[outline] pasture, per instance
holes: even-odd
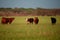
[[[31,17],[35,17],[33,16],[10,16],[15,18],[15,20],[11,23],[13,24],[1,24],[1,18],[3,17],[0,17],[0,40],[60,40],[60,16],[38,16],[39,20],[39,23],[37,24],[27,24],[25,20],[26,18]],[[51,17],[55,17],[57,20],[56,24],[54,25],[51,24]]]

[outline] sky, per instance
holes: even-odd
[[[60,0],[0,0],[0,8],[5,7],[3,8],[8,8],[6,7],[11,8],[16,8],[14,7],[23,8],[38,8],[36,7],[43,8],[51,8],[49,9],[54,8],[60,8]]]

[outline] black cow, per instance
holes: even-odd
[[[51,20],[52,24],[56,24],[56,18],[51,17]]]
[[[27,23],[32,23],[33,24],[34,19],[32,18],[28,18],[26,19]]]

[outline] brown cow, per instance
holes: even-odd
[[[38,24],[39,20],[38,17],[35,17],[34,19],[34,23],[37,24]]]
[[[8,22],[8,18],[3,17],[1,21],[2,24],[7,24]]]
[[[5,24],[6,23],[6,19],[3,17],[1,21],[2,24]]]
[[[15,18],[9,18],[9,23],[10,25]]]

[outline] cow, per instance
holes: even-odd
[[[15,18],[8,18],[2,17],[1,23],[4,24],[9,24],[7,23],[11,24],[14,19]]]
[[[8,22],[8,18],[3,17],[1,21],[2,24],[7,24]]]
[[[56,24],[56,18],[51,17],[51,20],[52,24]]]
[[[32,23],[33,24],[34,19],[32,18],[28,18],[26,19],[27,23]]]
[[[6,23],[6,19],[3,17],[1,21],[2,24],[5,24]]]
[[[9,24],[11,24],[15,18],[9,18]]]
[[[39,21],[38,17],[34,17],[34,23],[37,24],[38,24]]]

